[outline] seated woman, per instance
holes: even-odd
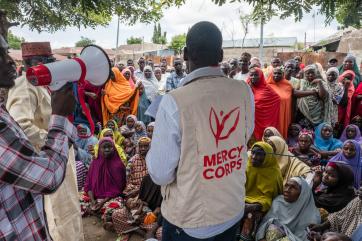
[[[321,156],[320,155],[316,148],[312,145],[313,143],[313,133],[309,131],[305,130],[304,130],[300,132],[297,145],[295,147],[291,148],[291,153],[295,155],[297,158],[305,163],[310,167],[319,165]]]
[[[109,120],[106,125],[108,128],[112,129],[114,135],[115,143],[120,146],[122,145],[122,143],[124,140],[125,139],[120,132],[118,126],[117,122],[114,120]]]
[[[128,160],[130,160],[136,153],[136,145],[130,140],[132,139],[126,138],[123,142],[122,148],[124,149],[127,159]]]
[[[310,167],[296,157],[288,151],[288,147],[285,141],[281,137],[275,136],[270,136],[266,142],[271,145],[273,149],[280,168],[283,179],[284,186],[288,180],[293,177],[299,176],[305,178],[308,176],[309,181],[313,179],[313,173]]]
[[[92,160],[92,155],[90,152],[93,148],[98,142],[98,141],[97,137],[91,136],[90,130],[87,126],[83,124],[79,124],[77,127],[77,131],[78,137],[75,142],[75,153],[76,169],[77,177],[78,191],[82,190],[87,175],[88,169],[89,166]]]
[[[348,140],[344,142],[342,151],[340,152],[335,156],[330,159],[330,162],[339,162],[344,164],[350,166],[354,173],[354,187],[358,189],[360,187],[361,179],[362,166],[361,159],[361,146],[356,141],[352,140]]]
[[[82,198],[83,203],[81,205],[82,211],[88,214],[97,214],[101,213],[103,215],[106,210],[104,207],[106,203],[114,199],[119,203],[119,198],[123,191],[126,185],[126,169],[123,163],[117,154],[117,151],[113,139],[105,137],[100,140],[99,145],[100,145],[98,157],[91,163],[84,188],[85,193]]]
[[[313,187],[315,203],[318,208],[322,208],[331,213],[339,211],[345,207],[351,200],[355,198],[355,192],[353,187],[354,179],[354,174],[351,168],[346,165],[341,163],[337,163],[329,162],[326,167],[323,173],[317,171],[314,178],[314,183]]]
[[[323,124],[318,125],[315,131],[315,139],[314,144],[315,146],[318,150],[323,160],[323,164],[326,164],[326,161],[330,159],[333,156],[337,154],[341,150],[342,146],[342,142],[339,140],[333,137],[333,129],[331,125],[326,123],[321,123]]]
[[[124,137],[129,138],[131,138],[133,135],[135,131],[135,124],[137,121],[137,117],[134,115],[128,115],[126,119],[126,124],[121,127],[121,133]]]
[[[277,196],[282,193],[283,181],[277,161],[274,155],[272,154],[273,150],[269,144],[264,142],[256,142],[251,149],[251,155],[247,163],[246,171],[246,175],[245,194],[246,192],[244,218],[242,222],[241,236],[243,240],[250,240],[264,214],[270,209],[273,199]]]
[[[135,132],[132,138],[133,143],[136,144],[137,144],[140,138],[143,137],[147,137],[146,127],[145,124],[141,121],[137,121],[135,124]]]
[[[288,147],[295,147],[298,143],[298,138],[300,133],[302,129],[302,128],[299,124],[293,123],[289,126],[288,131],[288,136],[287,141]]]
[[[361,132],[357,126],[353,124],[349,124],[344,130],[340,138],[341,141],[344,142],[347,140],[354,140],[360,144],[361,146],[362,144],[362,139]]]
[[[282,138],[283,138],[279,131],[274,127],[268,127],[266,128],[265,128],[262,139],[265,142],[269,137],[274,136],[278,136]]]
[[[323,232],[327,230],[332,232],[336,232],[341,233],[350,237],[353,236],[352,235],[362,223],[362,186],[358,193],[358,197],[354,198],[346,207],[339,211],[331,214],[328,216],[328,220],[322,224],[311,224],[309,227],[311,231],[319,232]]]
[[[118,235],[126,235],[131,232],[136,231],[144,236],[147,235],[142,231],[144,230],[149,232],[153,231],[154,233],[158,227],[157,220],[161,214],[160,213],[160,209],[162,201],[162,197],[160,187],[153,182],[149,175],[146,175],[143,179],[141,184],[140,191],[139,195],[135,198],[129,198],[126,203],[126,206],[122,208],[115,211],[112,216],[113,225]]]
[[[320,214],[314,203],[312,192],[310,187],[304,179],[300,177],[293,177],[285,184],[283,194],[274,199],[271,208],[264,218],[256,234],[256,240],[264,240],[268,241],[281,240],[307,240],[307,228],[309,224],[313,223],[317,224],[321,222]]]
[[[99,137],[100,140],[105,137],[109,137],[115,141],[115,139],[114,135],[113,130],[109,128],[106,128],[102,130]],[[115,143],[115,147],[120,158],[126,167],[127,163],[127,157],[122,147],[116,144]],[[98,154],[99,144],[96,144],[94,147],[94,149],[90,151],[93,153],[93,157],[96,158],[98,157]]]
[[[129,160],[129,164],[127,167],[129,173],[127,177],[127,184],[126,188],[124,192],[127,196],[128,197],[132,197],[137,196],[140,190],[140,187],[142,179],[147,175],[148,175],[148,172],[145,159],[150,147],[151,139],[147,137],[141,137],[138,142],[137,154]]]
[[[147,135],[151,140],[152,138],[154,129],[155,123],[156,122],[153,122],[149,123],[146,130],[147,130]]]

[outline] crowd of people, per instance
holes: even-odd
[[[362,135],[362,81],[355,57],[349,53],[339,67],[336,59],[331,59],[325,67],[318,63],[305,66],[300,56],[284,61],[276,57],[272,59],[270,65],[262,67],[259,59],[246,52],[239,57],[212,67],[216,77],[234,79],[233,83],[248,86],[255,116],[251,134],[244,130],[247,144],[248,158],[244,163],[232,162],[224,169],[205,169],[204,175],[206,179],[220,178],[233,172],[233,168],[245,167],[245,202],[243,215],[235,217],[240,221],[235,230],[235,240],[264,240],[268,241],[285,240],[362,240]],[[141,56],[136,65],[132,59],[114,66],[109,80],[102,86],[93,86],[88,83],[85,87],[85,100],[97,129],[91,134],[90,125],[80,104],[77,83],[67,88],[75,95],[74,113],[62,113],[76,128],[77,137],[73,137],[74,156],[67,159],[74,161],[73,170],[76,174],[78,195],[74,194],[81,211],[67,214],[79,216],[95,215],[101,219],[105,229],[115,232],[125,241],[135,232],[147,239],[162,240],[162,230],[165,223],[161,206],[168,194],[161,191],[162,181],[157,180],[154,167],[151,173],[148,157],[151,146],[160,149],[159,139],[153,138],[155,128],[160,139],[161,132],[173,132],[172,125],[158,125],[171,113],[164,109],[155,116],[146,113],[152,102],[173,94],[178,106],[186,105],[181,100],[192,98],[174,90],[186,89],[197,93],[214,91],[189,84],[190,79],[203,79],[203,74],[195,74],[187,68],[181,58],[175,58],[171,67],[164,58],[158,65]],[[34,148],[27,147],[35,153],[44,146],[63,154],[67,148],[56,128],[56,121],[64,123],[63,119],[50,119],[52,106],[47,88],[30,86],[23,75],[17,79],[4,102],[9,113],[25,132]],[[206,138],[197,131],[200,126],[192,121],[187,122],[187,112],[182,112],[175,117],[181,120],[182,128],[194,129],[194,138]],[[30,56],[24,56],[25,68],[52,60],[47,56],[34,53]],[[241,152],[242,146],[228,152],[221,151],[213,158],[205,157],[204,165],[208,165],[206,160],[226,162],[237,151]],[[178,173],[188,173],[187,166],[179,166]],[[4,176],[0,171],[1,181],[9,182],[11,175]],[[191,132],[182,132],[182,138],[192,138]],[[213,135],[224,141],[222,130]],[[225,114],[221,112],[223,122],[234,113]],[[194,154],[182,151],[181,159]],[[192,147],[182,142],[181,150]],[[23,184],[30,189],[41,190],[29,184]],[[72,194],[68,193],[65,202],[70,202]],[[0,239],[6,229],[0,226]],[[217,118],[215,110],[210,113],[210,128],[212,114]],[[165,157],[171,155],[165,146]],[[58,175],[56,181],[61,183],[62,175]],[[192,217],[191,209],[183,211]],[[48,130],[49,121],[55,127]],[[61,218],[54,214],[53,221]],[[74,232],[82,232],[79,226]],[[198,150],[203,153],[203,145]],[[12,240],[10,235],[4,240]],[[226,94],[232,91],[223,89]],[[221,89],[224,83],[218,83]],[[55,190],[50,188],[48,193]]]

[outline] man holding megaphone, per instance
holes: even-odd
[[[6,106],[9,113],[20,126],[38,153],[45,144],[45,143],[52,111],[50,90],[43,86],[34,86],[28,82],[24,75],[16,79],[14,87],[10,89]],[[67,163],[65,176],[62,184],[54,193],[44,196],[44,205],[48,226],[49,232],[54,241],[84,241],[81,215],[78,196],[74,150],[72,146],[69,151],[68,163]],[[49,42],[27,42],[22,44],[22,52],[23,60],[26,70],[34,65],[52,63],[54,60]]]
[[[75,141],[76,135],[76,130],[66,117],[73,112],[75,102],[74,99],[71,86],[67,85],[52,93],[51,99],[52,115],[50,121],[47,135],[45,145],[39,152],[33,147],[22,130],[2,105],[0,109],[0,225],[0,240],[51,240],[44,211],[43,195],[52,193],[56,191],[63,181],[66,169],[68,158],[69,146]],[[0,35],[0,88],[9,88],[13,87],[16,76],[15,64],[8,54],[8,45],[3,36]]]

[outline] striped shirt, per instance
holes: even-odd
[[[43,195],[52,193],[59,187],[63,180],[66,168],[66,164],[68,159],[69,142],[74,142],[76,135],[76,130],[72,124],[64,117],[53,115],[50,120],[48,136],[45,145],[38,154],[35,149],[30,143],[20,127],[10,116],[8,112],[2,106],[0,109],[0,240],[8,241],[12,240],[25,240],[29,241],[36,240],[51,240],[44,215]]]

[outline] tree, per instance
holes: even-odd
[[[167,42],[167,36],[166,38],[167,33],[165,32],[162,34],[161,26],[159,22],[157,26],[156,25],[155,23],[154,28],[152,39],[152,42],[156,44],[166,44]]]
[[[183,48],[186,44],[186,34],[179,34],[181,35],[176,35],[173,37],[172,38],[171,42],[169,46],[169,48],[174,50],[176,54],[181,54],[181,52]]]
[[[59,30],[63,30],[67,27],[74,26],[80,28],[81,26],[94,28],[98,25],[105,26],[111,21],[113,15],[118,15],[123,22],[127,24],[133,24],[139,21],[145,23],[149,23],[157,21],[162,17],[162,10],[172,6],[179,6],[185,2],[185,0],[165,0],[161,1],[149,0],[62,0],[1,0],[0,8],[8,12],[8,20],[20,22],[20,24],[29,26],[32,30],[52,32]]]
[[[326,16],[326,20],[325,24],[329,24],[343,9],[349,11],[345,11],[339,19],[337,17],[337,21],[342,24],[346,23],[352,24],[348,21],[344,21],[348,18],[351,19],[351,18],[355,19],[351,23],[360,23],[361,18],[358,21],[356,16],[361,16],[362,2],[361,0],[352,1],[344,0],[306,0],[302,1],[298,0],[230,0],[211,0],[216,4],[220,6],[228,2],[246,2],[254,7],[252,14],[254,20],[262,20],[264,23],[270,20],[270,18],[274,16],[278,16],[283,19],[290,17],[294,17],[295,21],[300,21],[305,13],[309,13],[315,5],[318,9],[319,13]]]
[[[127,43],[128,45],[135,44],[142,44],[143,40],[143,39],[139,37],[135,37],[131,36],[128,40],[127,38]]]
[[[10,31],[8,33],[8,42],[10,49],[21,49],[21,43],[26,41],[24,40],[26,39],[17,36],[15,35]]]
[[[246,37],[249,32],[249,25],[252,21],[253,17],[251,14],[245,14],[241,13],[240,16],[240,21],[242,25],[243,32],[244,34],[242,40],[242,49],[244,46],[244,42]]]
[[[338,8],[336,16],[337,21],[341,24],[342,29],[349,27],[347,26],[352,26],[356,28],[361,28],[362,12],[362,8],[361,1],[347,1],[346,3]],[[355,11],[351,11],[352,8]]]
[[[81,39],[75,43],[75,47],[84,47],[88,45],[95,44],[95,40],[90,39],[86,37],[81,36]]]

